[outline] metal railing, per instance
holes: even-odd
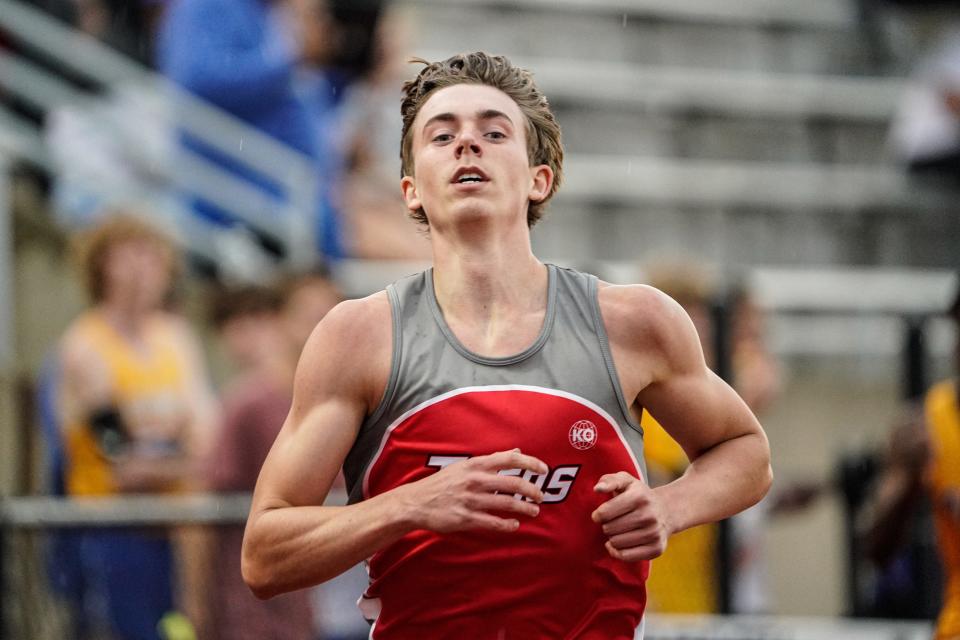
[[[39,602],[26,602],[31,598],[43,599],[38,595],[47,592],[41,575],[27,575],[17,568],[38,560],[23,557],[24,547],[15,543],[20,534],[50,533],[66,530],[73,531],[115,529],[164,529],[185,526],[210,526],[241,525],[246,521],[252,497],[247,493],[226,494],[161,495],[126,495],[78,498],[45,496],[0,498],[0,638],[23,638],[23,612],[30,607],[45,606]],[[346,492],[337,489],[330,492],[325,505],[341,505],[346,503]],[[26,545],[31,554],[43,555],[42,545]],[[16,613],[21,622],[14,621],[11,613]]]
[[[232,494],[203,494],[188,496],[121,496],[79,499],[45,497],[11,498],[0,501],[0,561],[9,550],[9,538],[13,533],[46,532],[62,529],[171,527],[186,525],[216,526],[243,524],[250,506],[250,494]],[[930,623],[883,620],[865,621],[825,617],[717,615],[668,615],[656,613],[645,616],[645,640],[919,640],[931,637]],[[7,601],[28,597],[26,592],[14,590],[0,583],[0,591]],[[14,625],[0,617],[0,634],[5,637],[16,631]],[[326,504],[343,504],[347,496],[341,491],[333,491]],[[0,562],[0,578],[12,572],[5,569]]]
[[[281,188],[286,198],[275,200],[205,158],[183,148],[164,171],[171,188],[200,197],[225,210],[253,228],[280,241],[288,261],[294,265],[308,265],[314,257],[314,226],[317,219],[319,178],[315,161],[233,116],[209,104],[90,37],[19,1],[0,0],[0,28],[23,48],[107,89],[108,96],[128,87],[149,98],[137,103],[146,126],[161,126],[173,133],[176,128],[241,166],[253,170]],[[81,105],[95,118],[98,104],[94,96],[17,55],[0,52],[0,88],[46,114],[66,105]],[[15,120],[10,113],[0,113],[0,149],[50,168],[49,159],[39,151],[43,146],[39,129],[31,123]],[[195,222],[183,214],[176,215],[179,237],[187,243],[196,236]],[[210,248],[190,247],[210,254]],[[151,105],[163,105],[163,109],[152,109]]]
[[[929,623],[886,620],[863,621],[825,617],[781,616],[659,615],[654,614],[647,617],[647,632],[644,640],[929,640],[933,628]]]
[[[47,530],[61,528],[96,527],[162,527],[180,524],[237,524],[245,522],[249,509],[251,496],[246,493],[229,494],[203,494],[176,496],[132,495],[101,497],[63,497],[41,496],[0,499],[0,528],[11,530]]]

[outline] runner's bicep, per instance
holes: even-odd
[[[264,502],[278,506],[293,505],[316,505],[322,503],[354,442],[362,422],[369,411],[374,383],[370,372],[377,369],[383,354],[370,345],[363,304],[350,302],[340,304],[324,318],[311,335],[302,353],[295,376],[291,410],[263,466],[254,499],[254,509]]]
[[[760,431],[759,423],[738,394],[725,382],[704,366],[701,371],[674,376],[651,385],[641,393],[638,399],[671,437],[679,443],[691,460],[715,446],[728,440]]]
[[[318,505],[323,503],[354,441],[363,417],[363,404],[333,397],[315,406],[300,418],[291,413],[277,437],[262,467],[254,498],[254,509],[275,506],[295,506]]]

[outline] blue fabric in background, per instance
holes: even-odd
[[[53,530],[46,539],[45,550],[45,561],[49,583],[53,592],[62,598],[67,606],[71,620],[70,628],[71,638],[85,638],[91,627],[85,604],[88,587],[84,573],[80,547],[83,534],[80,530]],[[61,371],[58,350],[54,349],[45,357],[38,375],[36,391],[36,411],[44,448],[44,488],[51,496],[65,496],[65,458],[61,432],[61,425],[57,408]]]
[[[46,544],[47,575],[53,591],[65,600],[70,614],[69,637],[79,640],[88,636],[92,629],[108,626],[117,640],[158,640],[157,624],[162,616],[174,608],[173,587],[174,561],[170,542],[165,535],[123,530],[99,530],[66,529],[51,531]],[[38,420],[44,442],[46,487],[51,495],[65,496],[65,456],[57,401],[61,376],[58,350],[53,350],[44,360],[38,379],[36,392]]]
[[[274,10],[274,3],[263,0],[175,0],[168,8],[158,34],[158,68],[168,77],[194,94],[227,111],[281,142],[316,161],[318,186],[322,193],[316,212],[317,247],[328,260],[344,256],[339,215],[334,206],[331,192],[333,180],[326,162],[332,150],[320,148],[324,137],[318,134],[316,116],[310,111],[318,106],[308,104],[297,91],[297,52],[287,25]],[[180,139],[183,150],[202,156],[258,188],[282,206],[287,197],[280,187],[253,170],[215,151],[192,136],[181,131]],[[238,223],[232,214],[201,198],[191,197],[191,205],[199,216],[225,226]]]
[[[165,614],[174,610],[174,562],[172,545],[165,535],[123,530],[95,530],[82,534],[81,551],[84,573],[91,589],[100,596],[98,600],[106,610],[100,612],[108,622],[116,640],[162,640],[157,625]]]

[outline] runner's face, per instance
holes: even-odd
[[[499,89],[483,85],[461,84],[439,90],[423,105],[414,122],[412,144],[414,175],[403,177],[402,186],[408,208],[412,211],[423,208],[434,231],[450,224],[499,216],[525,221],[529,201],[542,199],[549,190],[553,175],[545,165],[530,167],[526,145],[526,119],[515,102]]]

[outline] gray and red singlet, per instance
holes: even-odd
[[[343,467],[353,503],[425,477],[460,459],[516,448],[545,462],[550,470],[542,476],[524,472],[546,496],[537,518],[520,517],[520,529],[510,533],[471,531],[443,535],[424,530],[414,531],[369,558],[370,584],[359,605],[373,624],[370,637],[379,640],[424,638],[632,640],[643,619],[648,562],[627,563],[611,558],[604,547],[606,536],[589,515],[611,496],[593,491],[601,475],[622,471],[644,478],[641,431],[629,412],[615,371],[597,301],[597,278],[548,264],[548,301],[543,327],[536,341],[522,353],[502,358],[484,358],[467,350],[449,330],[433,293],[432,270],[411,276],[387,287],[393,315],[393,347],[391,375],[380,407],[364,423]]]

